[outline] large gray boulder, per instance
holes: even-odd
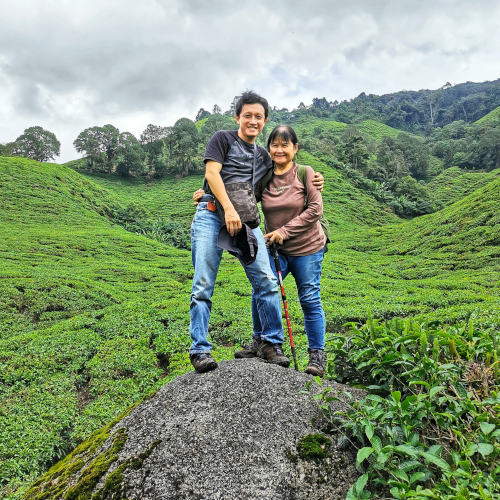
[[[26,498],[120,498],[150,500],[173,499],[342,499],[358,475],[354,466],[355,450],[340,450],[334,438],[323,444],[327,456],[320,459],[302,458],[296,444],[305,436],[320,433],[325,421],[311,394],[304,393],[306,384],[312,377],[302,373],[265,363],[258,359],[223,361],[217,370],[205,374],[189,373],[174,380],[136,407],[118,422],[110,424],[54,467],[31,488]],[[330,384],[339,397],[347,387],[336,384]],[[344,409],[345,403],[333,402],[334,409]],[[360,396],[361,392],[348,388],[352,395]],[[313,382],[314,393],[321,389]]]

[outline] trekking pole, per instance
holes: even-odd
[[[272,243],[271,247],[271,252],[273,256],[276,268],[281,289],[282,300],[284,305],[285,315],[288,328],[289,335],[292,355],[294,363],[295,370],[298,371],[298,367],[297,362],[290,321],[288,312],[287,303],[282,277],[278,251],[275,243]]]

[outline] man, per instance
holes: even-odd
[[[241,96],[236,105],[235,117],[240,129],[236,131],[217,131],[207,144],[204,159],[206,169],[204,187],[205,192],[198,205],[191,229],[192,257],[194,271],[190,310],[190,333],[192,340],[190,359],[196,371],[202,373],[215,369],[218,365],[211,355],[211,345],[207,339],[208,326],[212,304],[211,299],[223,250],[217,246],[217,240],[221,227],[225,225],[230,236],[236,235],[242,228],[242,223],[227,194],[225,184],[241,182],[257,183],[273,165],[266,150],[254,142],[268,120],[269,109],[267,100],[252,91],[247,91]],[[252,296],[257,307],[251,309],[254,328],[252,349],[258,349],[260,356],[268,362],[287,367],[290,362],[282,351],[283,333],[281,310],[281,300],[276,279],[272,273],[261,229],[248,229],[253,232],[258,244],[257,256],[251,264],[242,264],[252,287]],[[225,220],[221,220],[215,208],[215,197],[222,206]]]

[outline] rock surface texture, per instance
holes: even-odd
[[[322,416],[311,394],[302,393],[311,376],[253,359],[220,362],[218,370],[203,374],[189,373],[170,382],[109,429],[109,437],[68,462],[67,468],[77,459],[85,464],[69,477],[63,473],[48,479],[55,487],[62,476],[68,478],[67,486],[59,485],[60,498],[119,498],[151,500],[170,499],[343,499],[350,485],[354,483],[358,475],[354,466],[355,450],[339,450],[334,436],[326,458],[315,461],[300,458],[296,445],[303,436],[321,432]],[[93,476],[92,470],[101,462],[109,464],[99,469],[90,483],[81,479]],[[336,384],[329,384],[339,395],[347,387]],[[344,409],[344,402],[335,402],[334,409]],[[49,491],[41,480],[38,492]],[[356,397],[362,393],[350,388],[350,392]],[[314,381],[311,390],[319,392],[319,388]]]

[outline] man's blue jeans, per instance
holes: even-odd
[[[309,349],[324,349],[325,327],[325,317],[321,301],[320,293],[322,264],[325,250],[324,248],[315,254],[302,256],[292,256],[279,253],[279,259],[283,281],[289,272],[292,274],[296,282],[300,302],[304,316],[304,325],[308,340]],[[274,259],[269,252],[269,258],[274,274],[277,275]]]
[[[190,353],[206,353],[211,351],[211,345],[207,339],[208,326],[212,304],[211,299],[222,254],[222,250],[217,245],[217,238],[222,223],[219,215],[206,209],[207,202],[199,202],[191,227],[192,260],[194,269],[194,276],[191,296],[190,315],[191,319],[190,332],[192,342]],[[272,343],[283,343],[283,331],[281,311],[281,300],[277,281],[270,266],[265,244],[260,227],[253,230],[258,242],[258,251],[256,260],[251,264],[243,267],[252,286],[252,317],[254,325],[254,334]]]

